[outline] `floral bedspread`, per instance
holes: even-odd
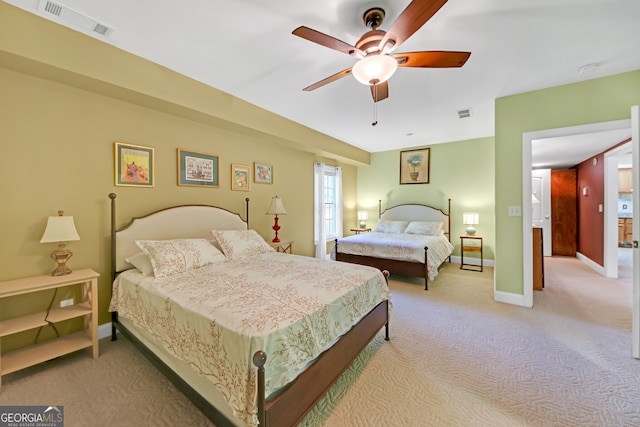
[[[340,253],[415,262],[424,263],[424,246],[428,247],[427,256],[429,280],[433,280],[438,274],[438,268],[454,250],[453,246],[444,235],[436,236],[429,236],[416,234],[369,232],[343,238],[338,240],[338,249]],[[335,254],[331,255],[335,258]]]
[[[266,351],[266,396],[292,380],[312,361],[379,303],[390,298],[389,290],[383,276],[377,269],[350,264],[322,261],[312,258],[271,252],[256,256],[215,264],[167,277],[158,278],[143,276],[135,269],[124,272],[116,279],[110,308],[145,330],[171,354],[188,362],[194,370],[215,384],[234,411],[235,415],[249,425],[257,424],[257,379],[251,356],[258,350]]]

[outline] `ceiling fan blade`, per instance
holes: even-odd
[[[361,52],[356,47],[333,37],[312,29],[304,26],[300,26],[293,31],[292,34],[321,45],[353,56],[357,52]]]
[[[403,67],[441,68],[449,68],[462,67],[466,62],[472,53],[468,52],[445,51],[424,51],[420,52],[410,52],[393,54],[392,56],[398,61],[398,66]]]
[[[370,86],[371,92],[374,102],[378,102],[388,98],[389,93],[388,92],[388,81],[385,81],[385,82]]]
[[[348,75],[351,74],[352,69],[348,68],[324,79],[317,82],[303,89],[305,91],[310,91],[314,90]]]
[[[430,19],[448,0],[413,0],[398,17],[394,22],[381,41],[379,45],[381,51],[389,40],[393,40],[396,48],[412,35]]]

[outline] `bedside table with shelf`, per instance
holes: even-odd
[[[366,227],[368,228],[351,228],[350,231],[355,232],[356,235],[362,233],[367,232],[371,232],[372,230],[373,229]]]
[[[268,244],[272,247],[278,252],[287,253],[292,254],[292,246],[294,242],[295,241],[289,240],[283,240],[279,242],[268,242]]]
[[[6,336],[75,318],[84,317],[85,326],[82,331],[59,337],[0,355],[0,388],[2,376],[58,357],[79,350],[89,347],[93,348],[93,358],[97,359],[99,355],[98,336],[98,294],[97,283],[98,273],[90,269],[82,269],[63,276],[56,276],[46,275],[0,282],[0,299],[80,284],[82,285],[82,301],[66,307],[54,307],[47,311],[42,311],[11,318],[0,320],[0,350],[2,339]]]
[[[466,270],[481,272],[483,271],[483,240],[482,236],[476,235],[460,235],[461,243],[461,263],[460,268]],[[474,264],[464,263],[464,252],[474,252],[480,254],[480,265]],[[476,241],[480,242],[477,244],[471,244],[471,242],[465,242],[465,240]]]

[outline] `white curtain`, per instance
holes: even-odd
[[[316,258],[323,259],[327,259],[326,243],[328,238],[338,238],[343,236],[342,227],[342,183],[341,168],[337,167],[328,166],[323,163],[314,163],[314,242],[316,246]],[[335,175],[335,204],[335,222],[336,226],[335,233],[329,235],[326,226],[326,212],[325,205],[327,201],[325,198],[325,180],[324,178],[326,174]]]

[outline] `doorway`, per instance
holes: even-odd
[[[532,213],[532,183],[531,174],[533,166],[533,147],[534,141],[543,140],[550,140],[556,138],[564,137],[572,139],[605,132],[625,132],[626,137],[616,137],[617,141],[615,139],[611,140],[608,146],[585,155],[573,165],[589,157],[600,152],[631,135],[631,119],[615,121],[553,129],[524,133],[523,137],[522,176],[523,192],[522,209],[523,231],[523,306],[533,307],[533,269],[532,232],[531,227],[533,222]],[[578,151],[585,144],[577,144],[573,150]],[[608,208],[605,212],[605,221],[607,221],[607,214]],[[607,231],[605,227],[605,242],[607,239]],[[550,147],[554,147],[558,144],[549,144]],[[550,157],[559,157],[558,153]],[[546,165],[536,165],[541,168]],[[615,234],[617,237],[617,228]]]

